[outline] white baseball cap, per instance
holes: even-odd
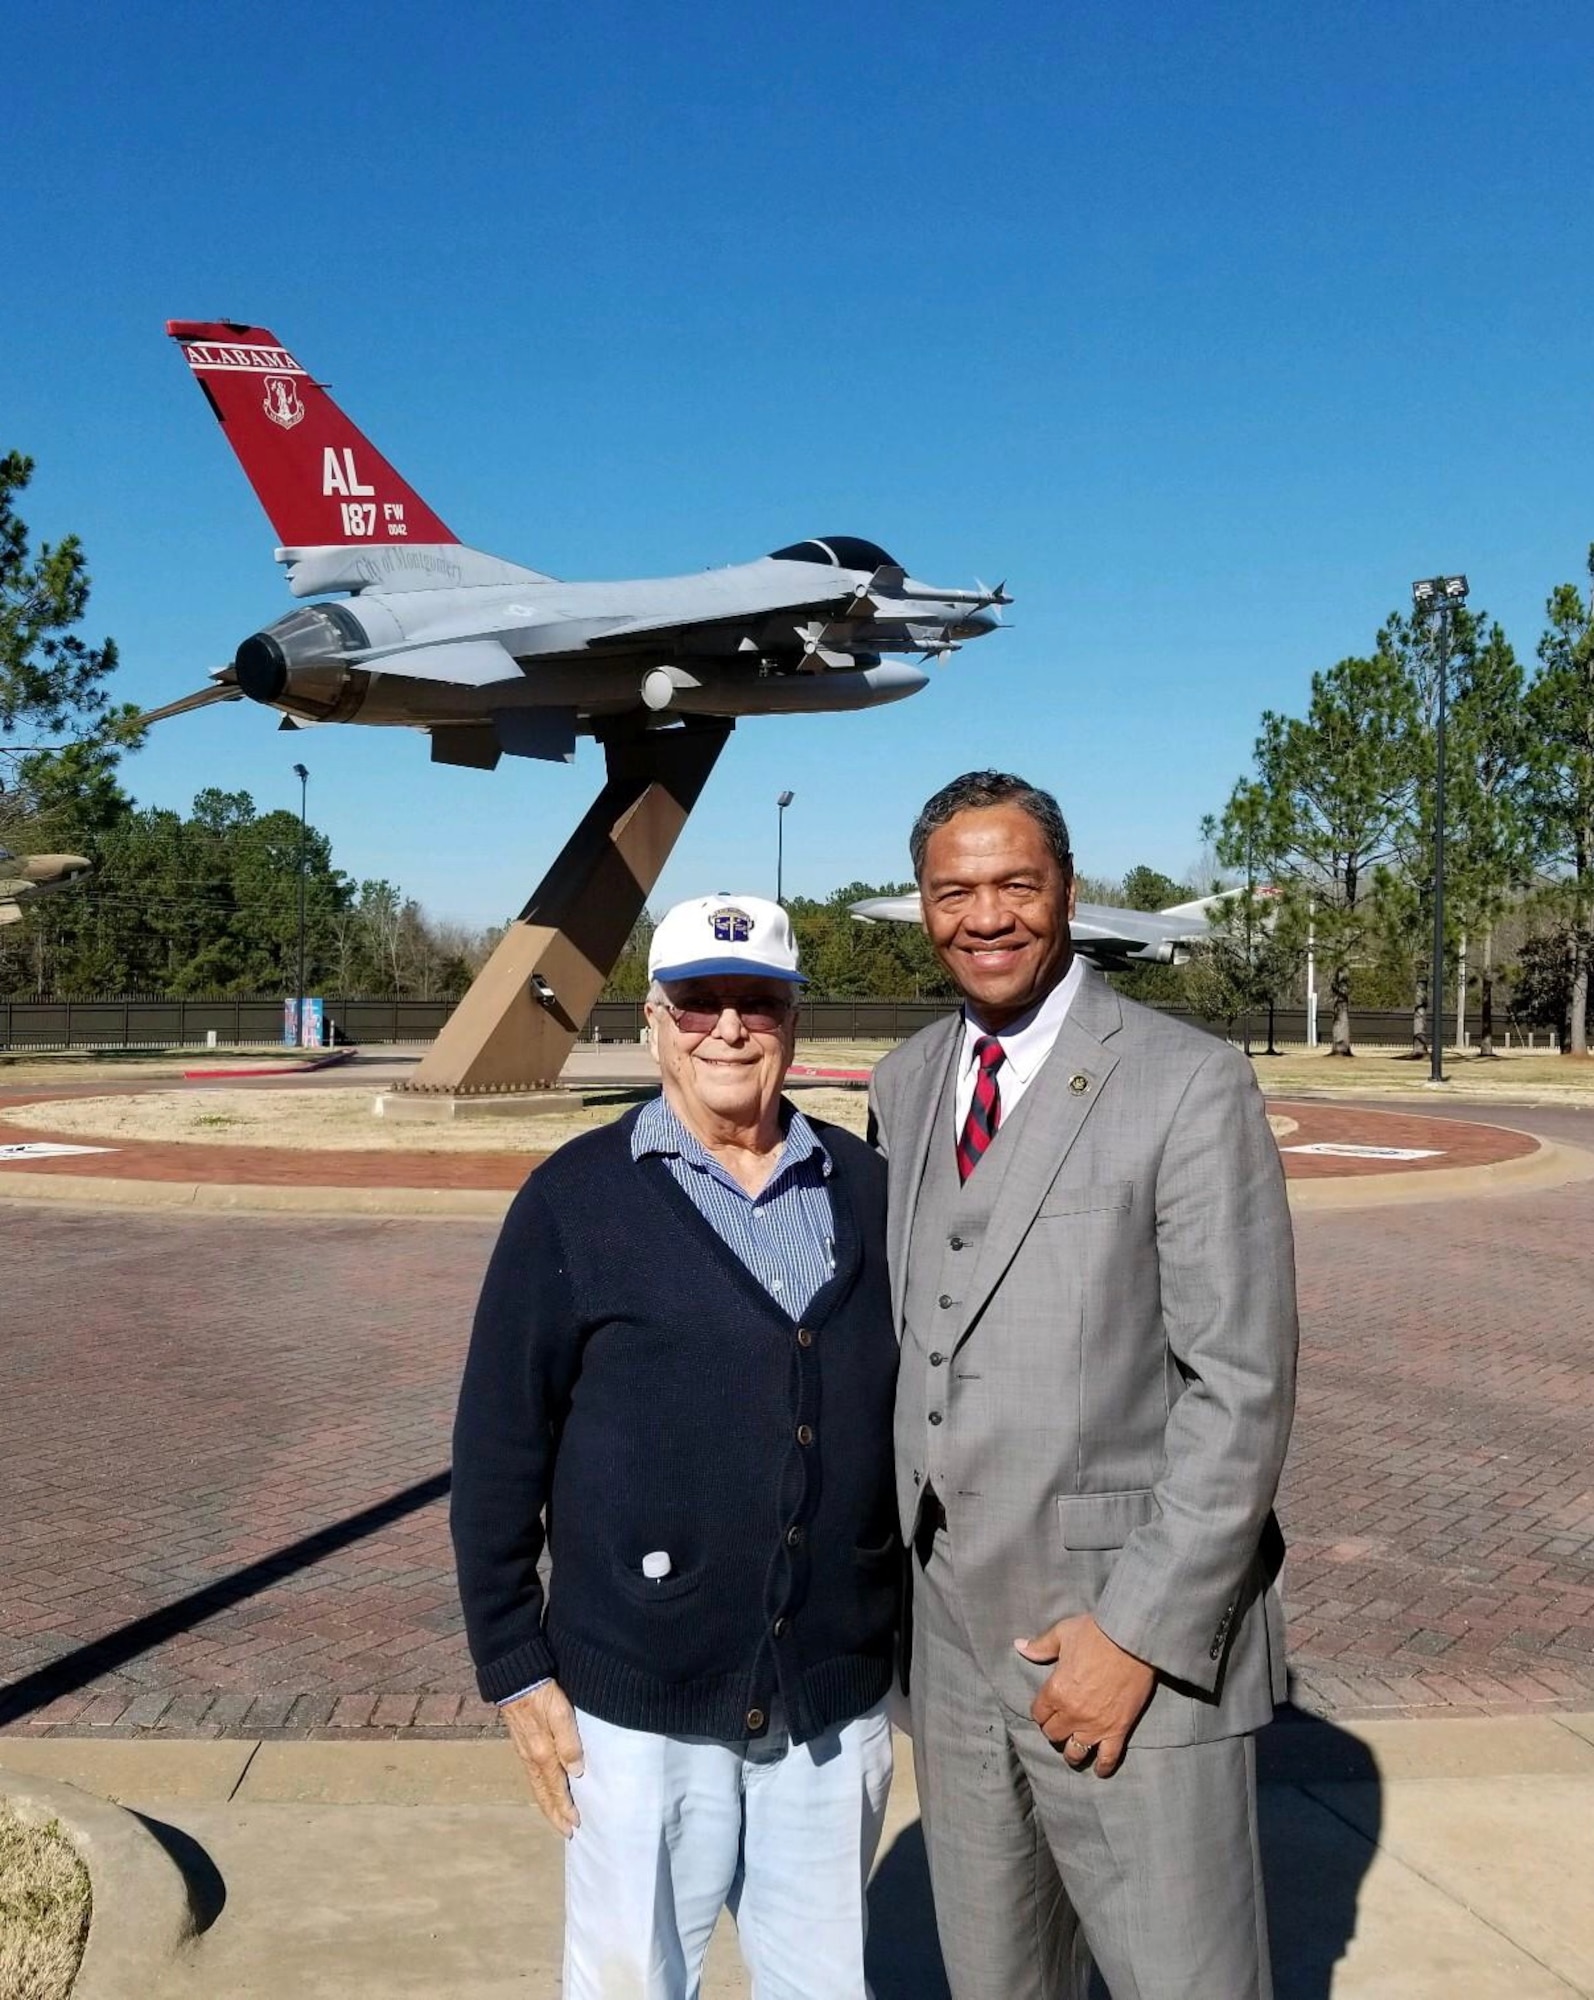
[[[807,983],[798,968],[798,951],[789,919],[781,905],[763,898],[724,894],[696,898],[673,906],[659,922],[653,934],[649,955],[649,977],[664,983],[720,975],[765,976],[798,984]]]

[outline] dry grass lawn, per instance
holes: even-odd
[[[579,1133],[620,1117],[644,1092],[615,1092],[570,1113],[520,1118],[489,1117],[432,1123],[376,1117],[369,1088],[151,1090],[133,1096],[68,1099],[9,1108],[0,1120],[0,1131],[15,1141],[28,1128],[60,1134],[85,1143],[152,1142],[371,1152],[549,1152]],[[867,1114],[863,1091],[818,1087],[794,1089],[793,1100],[810,1113],[861,1133]]]
[[[67,2000],[87,1936],[90,1913],[90,1879],[74,1848],[54,1820],[39,1826],[27,1825],[0,1801],[0,1995],[6,2000]]]
[[[1427,1096],[1428,1061],[1415,1062],[1397,1050],[1365,1050],[1350,1059],[1335,1059],[1324,1051],[1293,1051],[1275,1058],[1256,1057],[1253,1064],[1262,1087],[1272,1096],[1287,1097],[1296,1091],[1331,1092],[1348,1096],[1400,1095]],[[1594,1104],[1594,1063],[1550,1054],[1513,1051],[1492,1060],[1450,1053],[1445,1059],[1446,1095],[1460,1098]]]

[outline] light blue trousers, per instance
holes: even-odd
[[[892,1770],[891,1728],[883,1705],[814,1741],[792,1747],[776,1715],[765,1738],[733,1744],[624,1729],[577,1711],[586,1770],[571,1786],[582,1823],[567,1845],[564,2000],[697,2000],[703,1959],[722,1907],[731,1908],[755,2000],[868,2000],[863,1967],[867,1880],[880,1836]]]

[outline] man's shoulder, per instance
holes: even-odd
[[[940,1018],[889,1050],[876,1066],[874,1074],[877,1084],[883,1082],[890,1088],[899,1088],[907,1078],[916,1073],[940,1050],[944,1050],[958,1018],[956,1014]]]
[[[588,1189],[595,1180],[607,1179],[634,1166],[631,1145],[632,1132],[643,1106],[614,1121],[579,1134],[565,1142],[543,1160],[527,1180],[526,1190],[535,1188],[543,1198],[553,1202]]]
[[[1210,1031],[1119,994],[1118,1000],[1122,1015],[1121,1031],[1129,1043],[1139,1048],[1159,1063],[1191,1074],[1204,1066],[1215,1075],[1232,1072],[1235,1077],[1251,1077],[1250,1063],[1239,1051]]]

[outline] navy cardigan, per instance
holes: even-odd
[[[817,1126],[831,1159],[837,1269],[795,1322],[715,1234],[657,1157],[631,1158],[632,1115],[569,1143],[529,1178],[506,1217],[478,1306],[455,1424],[451,1521],[467,1633],[483,1698],[502,1699],[551,1674],[577,1706],[621,1726],[734,1741],[763,1733],[778,1695],[794,1741],[806,1741],[878,1702],[891,1682],[900,1565],[892,1475],[892,1411],[897,1361],[885,1257],[885,1166],[858,1138],[834,1126]],[[643,1575],[642,1557],[664,1550],[672,1572],[661,1581]],[[546,1603],[538,1572],[545,1517],[553,1572]]]

